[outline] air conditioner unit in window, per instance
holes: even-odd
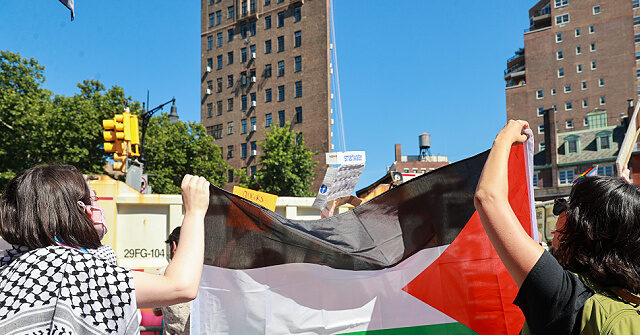
[[[211,95],[212,94],[212,90],[208,88],[207,88],[205,92],[206,92],[207,95]]]
[[[251,125],[251,130],[252,132],[257,130],[257,126],[255,125]]]
[[[257,154],[257,150],[253,149],[255,150],[251,150],[251,156],[256,156]]]
[[[252,83],[256,83],[257,79],[256,76],[252,76],[250,80],[251,80]]]
[[[206,72],[211,72],[212,70],[213,69],[209,66],[206,67]]]
[[[250,54],[251,59],[256,59],[256,52],[251,52],[251,56]]]
[[[251,107],[256,107],[257,105],[257,101],[253,100],[252,102],[251,100]]]

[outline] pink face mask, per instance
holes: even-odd
[[[100,240],[106,235],[107,231],[106,221],[105,219],[104,210],[98,203],[95,195],[92,190],[91,195],[91,205],[85,205],[82,201],[78,201],[78,206],[85,212],[88,217],[92,220],[94,227],[98,233]]]

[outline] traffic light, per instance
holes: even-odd
[[[128,153],[128,147],[125,128],[126,128],[125,121],[126,120],[128,124],[129,118],[122,114],[116,114],[113,119],[103,120],[103,137],[105,141],[104,144],[104,148],[105,152],[112,153],[114,161],[113,166],[114,171],[126,172],[126,161]]]
[[[139,131],[138,128],[139,124],[137,115],[130,115],[129,128],[130,139],[129,156],[135,157],[139,157],[140,155]]]

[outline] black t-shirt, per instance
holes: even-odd
[[[583,307],[586,300],[593,295],[592,291],[588,288],[572,273],[564,269],[548,251],[545,250],[523,283],[514,302],[522,311],[532,334],[578,334],[580,330],[580,325]]]

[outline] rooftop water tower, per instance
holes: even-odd
[[[430,135],[425,132],[419,135],[419,137],[420,161],[429,161],[428,157],[431,156],[430,147]]]

